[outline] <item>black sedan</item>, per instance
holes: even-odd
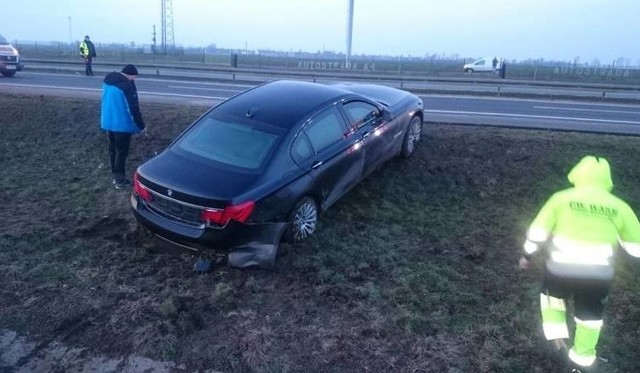
[[[323,84],[295,81],[274,81],[251,89],[225,101],[211,109],[193,123],[161,153],[140,166],[135,173],[131,202],[136,219],[160,238],[173,244],[192,249],[217,248],[230,249],[229,260],[231,265],[242,267],[249,265],[272,266],[281,237],[293,242],[307,238],[315,231],[319,213],[323,212],[384,162],[395,156],[410,157],[422,133],[423,104],[420,98],[405,91],[378,85],[349,83]]]

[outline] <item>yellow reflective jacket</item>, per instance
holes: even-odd
[[[575,186],[556,193],[546,202],[530,226],[524,248],[527,255],[533,254],[543,244],[549,244],[551,253],[547,266],[561,263],[562,270],[579,265],[578,270],[594,268],[584,266],[611,266],[611,258],[614,248],[619,244],[633,256],[640,257],[640,222],[628,204],[610,192],[613,186],[609,164],[606,159],[586,156],[568,173],[568,180]]]
[[[89,49],[87,43],[83,40],[80,44],[79,49],[80,47],[80,53],[83,58],[87,58],[89,55]]]

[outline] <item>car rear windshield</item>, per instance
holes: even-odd
[[[231,120],[207,117],[199,122],[180,139],[176,144],[178,148],[189,153],[231,166],[254,170],[259,168],[270,153],[279,138],[277,133],[264,130],[252,124]]]

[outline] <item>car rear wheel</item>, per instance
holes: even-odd
[[[406,158],[410,157],[414,153],[415,147],[420,138],[422,130],[422,118],[416,116],[411,119],[404,140],[401,155]]]
[[[3,76],[7,77],[11,77],[15,75],[16,73],[17,72],[12,70],[8,70],[6,71],[2,71],[0,72]]]
[[[303,197],[296,205],[290,214],[289,225],[285,234],[285,239],[289,242],[298,242],[307,238],[313,234],[316,227],[318,216],[318,211],[315,201],[309,197]]]

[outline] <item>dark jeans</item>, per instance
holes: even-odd
[[[125,179],[125,167],[126,161],[129,151],[131,135],[130,133],[126,133],[107,131],[109,143],[109,150],[111,171],[114,179],[117,183],[123,182]]]
[[[92,75],[93,75],[92,68],[92,57],[89,57],[85,58],[85,72],[87,76]]]

